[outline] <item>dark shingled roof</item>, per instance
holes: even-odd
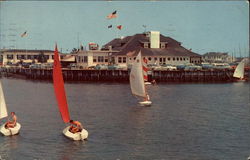
[[[130,52],[134,52],[137,53],[140,49],[142,54],[142,55],[149,56],[187,56],[196,57],[200,57],[202,56],[189,50],[181,46],[181,43],[169,37],[166,37],[162,35],[160,35],[160,42],[168,43],[167,44],[167,48],[162,49],[160,48],[143,48],[141,43],[144,42],[150,42],[149,37],[146,36],[146,34],[136,34],[133,36],[128,36],[122,39],[118,38],[115,39],[106,44],[101,48],[104,50],[108,50],[108,46],[112,46],[112,51],[120,51],[112,54],[119,55],[125,55]]]

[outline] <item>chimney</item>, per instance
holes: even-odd
[[[150,44],[151,48],[159,48],[160,46],[160,32],[158,31],[150,31]]]

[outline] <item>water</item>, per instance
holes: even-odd
[[[55,99],[52,83],[46,82],[35,82],[17,79],[6,79],[1,79],[3,85],[8,111],[15,111],[22,126],[20,134],[12,137],[8,137],[0,136],[0,155],[2,159],[11,160],[21,159],[30,160],[48,160],[52,159],[61,160],[105,159],[109,160],[144,159],[166,160],[170,159],[177,160],[184,160],[188,159],[197,160],[223,160],[227,159],[238,160],[245,160],[250,154],[250,127],[249,84],[245,83],[199,84],[161,84],[149,87],[149,93],[153,102],[152,107],[142,107],[137,105],[137,99],[132,96],[128,84],[80,83],[66,83],[66,88],[69,107],[71,118],[82,122],[85,127],[89,132],[89,140],[82,142],[72,141],[63,136],[62,131],[65,126],[60,117]],[[1,124],[5,121],[1,119]]]

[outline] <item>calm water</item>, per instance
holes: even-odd
[[[89,132],[89,137],[88,141],[80,142],[74,142],[63,136],[62,131],[65,126],[60,117],[55,99],[52,83],[42,82],[35,82],[17,79],[1,79],[9,112],[15,110],[22,126],[19,136],[8,137],[0,136],[0,154],[2,159],[11,160],[21,159],[30,160],[48,160],[52,159],[61,160],[94,159],[121,160],[131,159],[182,160],[245,160],[250,154],[250,118],[249,95],[249,83],[201,84],[160,84],[156,86],[150,86],[149,91],[153,104],[151,107],[141,107],[137,105],[137,99],[131,95],[129,85],[125,84],[67,83],[66,88],[71,118],[81,121]]]

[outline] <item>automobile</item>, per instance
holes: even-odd
[[[186,71],[193,71],[202,70],[202,67],[197,65],[188,65],[183,69]]]
[[[148,64],[147,66],[149,70],[154,70],[155,68],[156,67],[159,65],[155,64]]]
[[[228,70],[232,69],[230,65],[227,63],[213,63],[212,66],[213,64],[213,69],[224,70]]]
[[[213,69],[213,65],[208,63],[203,63],[205,64],[201,64],[203,70],[209,70]]]
[[[108,69],[108,66],[104,64],[97,64],[95,67],[96,70],[104,70]]]
[[[177,70],[184,70],[186,66],[187,65],[181,64],[176,66]]]
[[[66,67],[69,69],[77,69],[77,64],[76,63],[72,63]]]
[[[29,68],[31,64],[32,63],[22,63],[22,67],[25,68]]]
[[[121,66],[117,64],[112,64],[114,65],[109,65],[107,66],[109,70],[125,70],[128,68],[125,66]]]
[[[41,63],[34,63],[36,64],[32,64],[28,67],[31,69],[38,69],[42,68],[42,67]]]
[[[88,69],[95,69],[95,66],[89,66]]]
[[[161,68],[161,70],[167,70],[172,71],[173,70],[177,70],[177,67],[175,66],[173,66],[169,64],[164,64],[160,66]]]

